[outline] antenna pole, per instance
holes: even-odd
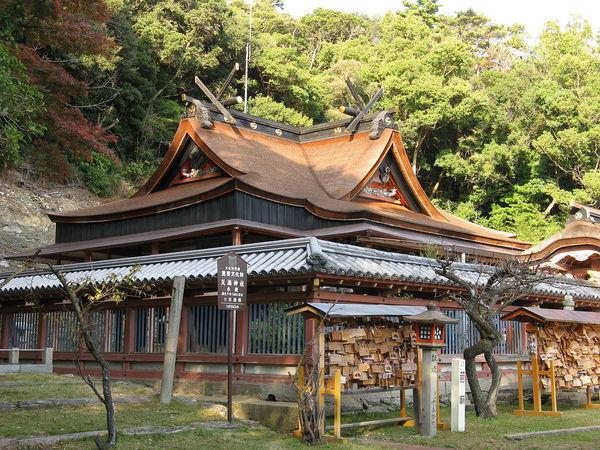
[[[245,69],[244,95],[244,113],[248,113],[248,76],[249,64],[251,56],[251,49],[252,27],[252,20],[253,6],[254,0],[250,0],[249,30],[249,34],[248,41],[246,44]]]

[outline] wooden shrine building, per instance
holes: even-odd
[[[160,166],[141,189],[130,198],[80,210],[49,214],[56,225],[55,244],[14,257],[55,263],[73,284],[84,279],[101,279],[111,273],[122,274],[136,266],[135,279],[155,286],[151,296],[128,299],[118,304],[106,302],[93,315],[98,340],[117,377],[160,378],[172,281],[176,275],[187,277],[179,335],[176,375],[179,379],[224,381],[226,370],[227,321],[224,312],[216,309],[216,258],[233,250],[249,264],[249,307],[237,316],[234,360],[237,381],[252,383],[290,382],[289,375],[315,329],[314,320],[285,314],[288,309],[302,303],[332,302],[424,306],[433,299],[460,323],[449,327],[447,354],[458,353],[473,339],[474,328],[458,305],[440,299],[443,294],[459,288],[435,273],[436,261],[417,255],[432,246],[443,248],[459,260],[482,259],[490,261],[519,254],[530,246],[513,235],[472,224],[436,208],[424,192],[409,163],[399,131],[386,111],[349,120],[299,128],[234,111],[224,111],[187,97],[189,107]],[[21,273],[0,288],[0,349],[54,347],[55,372],[74,372],[77,360],[92,361],[88,355],[80,355],[72,336],[73,313],[56,278],[46,272],[38,270]],[[579,280],[562,279],[541,285],[521,303],[560,305],[568,292],[580,308],[596,308],[600,301],[600,288]],[[518,322],[497,322],[506,338],[499,353],[521,354],[524,332]],[[460,270],[476,272],[480,268],[465,262]],[[91,362],[84,369],[97,373]],[[11,275],[0,273],[0,283]]]
[[[600,284],[600,209],[571,202],[570,209],[570,214],[564,229],[555,234],[538,244],[526,250],[523,254],[529,259],[556,271],[575,278],[594,281]]]

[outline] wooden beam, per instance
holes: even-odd
[[[237,123],[237,122],[220,102],[204,84],[196,75],[195,82],[209,99],[217,108],[223,115],[225,119],[228,123],[233,124]]]

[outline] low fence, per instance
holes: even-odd
[[[238,379],[254,379],[267,380],[274,377],[282,381],[289,381],[288,374],[297,364],[306,344],[306,324],[301,315],[287,316],[286,311],[297,303],[282,302],[278,303],[250,303],[245,311],[238,312],[238,318],[234,357]],[[116,376],[133,376],[143,378],[159,378],[168,324],[169,306],[163,304],[150,306],[120,307],[93,311],[90,317],[94,340],[114,369]],[[187,303],[183,308],[177,360],[177,376],[181,378],[219,380],[224,377],[229,332],[226,313],[213,304]],[[85,367],[95,371],[91,356],[81,351],[83,347],[78,339],[77,322],[72,311],[60,310],[48,312],[35,311],[3,314],[1,347],[25,350],[49,346],[55,351],[55,371],[72,372],[78,361],[83,361]],[[442,352],[446,359],[454,354],[459,354],[478,339],[477,331],[463,310],[445,310],[446,315],[459,319],[459,323],[447,328],[447,346]],[[518,322],[496,321],[504,340],[494,351],[497,355],[519,355],[525,352],[524,327]],[[7,357],[0,352],[0,360]]]

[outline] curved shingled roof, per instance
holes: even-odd
[[[369,140],[367,130],[351,134],[332,135],[306,142],[302,142],[216,121],[214,129],[203,129],[196,117],[182,120],[171,145],[160,166],[138,193],[131,198],[80,210],[48,214],[57,223],[69,222],[80,223],[105,221],[152,214],[197,203],[233,190],[239,190],[274,201],[303,207],[319,217],[335,220],[367,220],[439,236],[451,236],[517,251],[527,248],[528,244],[516,239],[513,234],[493,230],[465,221],[438,209],[431,203],[411,169],[399,132],[393,129],[385,129],[379,139]],[[358,193],[369,181],[390,151],[402,177],[398,182],[405,186],[414,206],[412,210],[402,205],[357,197]],[[186,145],[190,139],[222,170],[224,176],[163,188],[174,165],[179,164]]]

